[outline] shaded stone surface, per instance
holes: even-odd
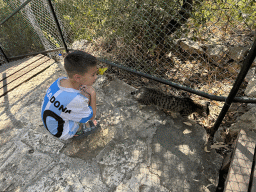
[[[100,76],[95,84],[97,95],[97,119],[101,130],[81,140],[72,140],[68,142],[60,141],[49,134],[43,127],[40,115],[41,103],[47,87],[58,77],[65,74],[56,64],[32,80],[38,83],[33,82],[24,87],[8,94],[8,97],[2,98],[2,103],[0,107],[1,121],[1,134],[8,130],[8,135],[1,135],[3,139],[0,149],[0,191],[82,191],[99,192],[116,191],[121,192],[182,191],[215,191],[218,179],[218,171],[221,165],[222,158],[216,152],[205,153],[203,149],[206,134],[204,129],[192,122],[187,125],[183,123],[188,120],[179,116],[174,119],[152,106],[139,106],[137,102],[132,99],[130,93],[134,88],[117,79],[109,79],[104,76]]]

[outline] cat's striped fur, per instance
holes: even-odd
[[[199,114],[201,116],[208,116],[209,114],[209,104],[208,102],[204,105],[199,104],[194,102],[191,98],[187,97],[176,97],[178,96],[164,94],[164,93],[155,89],[143,87],[144,88],[141,88],[136,91],[131,92],[135,100],[136,100],[140,103],[146,105],[154,105],[166,110],[171,111],[178,112],[183,116],[187,116],[195,112]]]

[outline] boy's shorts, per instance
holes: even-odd
[[[81,139],[95,132],[99,129],[99,127],[98,123],[96,127],[93,122],[90,120],[86,123],[80,123],[79,128],[80,126],[80,130],[76,132],[76,133],[73,138],[76,139]],[[85,124],[89,123],[89,126],[88,126]]]

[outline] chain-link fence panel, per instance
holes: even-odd
[[[232,155],[231,161],[224,189],[223,191],[225,192],[242,191],[255,191],[255,170],[254,172],[255,166],[254,164],[255,160],[255,134],[253,133],[246,132],[242,129],[239,134],[235,145],[235,149]]]
[[[17,13],[1,25],[1,46],[4,52],[8,58],[39,52],[50,50],[63,47],[63,45],[55,23],[47,0],[43,1],[31,1],[26,5]],[[3,1],[0,8],[2,13],[4,13],[1,17],[1,21],[5,19],[14,11],[26,1],[18,0],[13,1]]]
[[[224,1],[220,0],[212,1],[185,0],[181,1],[162,1],[158,0],[130,1],[123,0],[117,1],[91,1],[77,0],[72,2],[64,0],[62,1],[54,1],[54,4],[59,13],[59,18],[63,23],[68,32],[69,47],[75,49],[81,49],[90,53],[96,56],[132,69],[141,72],[163,79],[200,91],[213,95],[220,96],[227,96],[230,91],[242,65],[244,59],[250,49],[255,37],[255,11],[256,5],[255,1],[249,0]],[[114,73],[127,82],[137,87],[145,84],[151,86],[153,83],[142,77],[136,77],[121,70],[113,69],[107,72]],[[219,113],[223,103],[219,102],[211,101],[211,110],[210,125],[206,123],[204,125],[208,127],[212,125]],[[240,90],[237,96],[244,96],[244,92],[247,82],[245,81],[242,85]],[[194,99],[198,100],[199,102],[205,100],[194,95],[189,95]],[[232,110],[237,110],[243,106],[236,104]],[[233,112],[227,121],[233,121]],[[179,95],[182,93],[174,91],[174,93]],[[170,86],[166,91],[171,91]]]

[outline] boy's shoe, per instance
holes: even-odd
[[[95,132],[99,127],[99,125],[95,126],[93,122],[90,120],[87,122],[89,123],[89,127],[87,127],[85,123],[81,124],[81,126],[82,126],[80,131],[76,132],[76,133],[73,138],[76,139],[80,139],[85,137]]]

